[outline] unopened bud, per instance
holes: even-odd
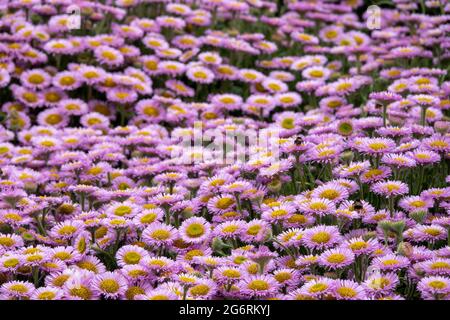
[[[406,226],[405,221],[402,220],[402,221],[391,222],[391,230],[397,234],[397,235],[401,235],[403,232]]]
[[[23,232],[21,235],[23,239],[23,240],[28,241],[30,242],[35,240],[35,238],[32,234],[27,232]]]
[[[182,217],[185,219],[187,219],[195,215],[193,214],[192,210],[183,210],[181,213]]]
[[[384,233],[388,233],[391,229],[390,230],[391,222],[387,220],[383,220],[379,222],[378,225],[383,231]]]
[[[275,193],[279,192],[282,186],[281,180],[277,177],[275,177],[267,186],[270,191]]]
[[[339,278],[336,272],[325,272],[324,275],[325,277],[333,279],[337,279]]]
[[[450,129],[450,122],[448,121],[436,121],[434,124],[434,126],[435,130],[441,134],[446,134]]]
[[[263,242],[267,242],[272,240],[273,236],[273,234],[271,228],[268,228],[267,231],[264,236]]]
[[[351,151],[346,151],[342,153],[341,156],[340,156],[343,161],[350,162],[354,159],[354,153]]]
[[[230,248],[230,246],[224,242],[223,241],[223,240],[218,237],[215,237],[212,242],[212,247],[214,251],[221,251],[225,248]]]
[[[375,231],[369,231],[371,232],[367,232],[365,235],[364,234],[362,238],[366,241],[370,239],[376,239],[377,235]]]
[[[337,131],[340,135],[345,136],[350,136],[353,132],[354,130],[352,121],[348,119],[344,120],[342,120],[338,123],[337,127]]]
[[[400,117],[389,116],[389,121],[391,125],[396,126],[403,126],[405,122],[405,119],[404,119]]]
[[[401,255],[407,257],[411,256],[413,253],[413,249],[412,245],[406,242],[400,242],[397,248],[397,252]]]
[[[410,218],[411,218],[417,222],[418,223],[423,223],[424,220],[427,215],[427,212],[425,211],[414,211],[409,214]]]

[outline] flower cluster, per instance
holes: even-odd
[[[293,300],[318,299],[368,300],[383,299],[450,299],[450,83],[446,69],[450,58],[450,4],[445,1],[394,1],[394,5],[381,9],[380,29],[368,30],[363,0],[329,1],[214,0],[107,0],[103,2],[74,0],[14,0],[0,6],[0,299],[121,299],[136,300],[271,299]],[[197,129],[240,135],[249,130],[264,131],[280,152],[249,144],[244,151],[226,147],[233,141],[222,141],[227,153],[246,154],[233,163],[211,160],[209,146],[195,141]],[[74,30],[68,8],[76,4],[80,10],[80,27]],[[187,148],[179,143],[187,139],[197,147]]]

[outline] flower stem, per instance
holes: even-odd
[[[427,125],[426,124],[426,112],[427,108],[426,106],[422,106],[421,111],[421,119],[420,124],[423,126]]]

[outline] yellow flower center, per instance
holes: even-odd
[[[83,253],[85,252],[86,248],[86,242],[85,238],[81,238],[79,242],[78,243],[77,248],[78,252]]]
[[[114,293],[118,291],[120,287],[117,281],[113,279],[105,279],[103,280],[102,280],[99,286],[101,290],[102,290],[108,293]]]
[[[324,190],[320,195],[321,198],[325,198],[331,200],[333,200],[337,198],[340,194],[338,191],[331,189],[327,189],[329,190]]]
[[[368,244],[366,242],[362,241],[358,241],[351,243],[349,246],[351,250],[360,250],[366,248],[367,248]]]
[[[53,300],[56,296],[56,294],[54,292],[50,291],[45,291],[43,292],[42,292],[36,297],[40,300]]]
[[[313,70],[309,72],[309,75],[312,77],[316,78],[320,78],[324,76],[324,74],[322,70],[316,70],[318,69],[314,70]]]
[[[329,101],[327,105],[329,108],[333,108],[333,109],[341,106],[343,104],[340,101],[336,100],[333,100]]]
[[[99,74],[97,72],[93,71],[88,71],[83,74],[85,78],[89,79],[93,79],[99,77]]]
[[[80,287],[77,287],[70,289],[70,294],[74,296],[78,297],[84,300],[89,300],[92,296],[92,292],[87,287],[83,286],[78,286]]]
[[[364,174],[364,176],[365,178],[370,179],[380,175],[384,172],[383,171],[379,169],[372,169],[368,171]]]
[[[222,275],[228,278],[238,278],[242,275],[241,274],[238,270],[232,269],[227,269],[222,272]]]
[[[341,263],[345,261],[345,255],[340,253],[335,253],[328,256],[327,259],[328,262],[333,264],[337,264]]]
[[[201,71],[197,71],[193,73],[193,75],[195,78],[202,79],[207,79],[207,74],[205,72]]]
[[[311,36],[310,36],[306,34],[299,34],[298,37],[298,39],[306,41],[310,41],[311,40]]]
[[[113,61],[117,59],[117,55],[114,53],[110,51],[103,51],[102,53],[102,57],[110,61]]]
[[[343,82],[336,86],[336,90],[339,91],[344,91],[349,90],[352,86],[352,84],[347,82]]]
[[[52,284],[57,287],[62,287],[69,278],[71,276],[64,274],[57,277],[53,280]]]
[[[198,296],[202,296],[207,295],[210,290],[210,287],[204,284],[200,284],[193,286],[190,290],[190,294],[195,297]]]
[[[423,159],[425,160],[430,158],[430,156],[428,154],[418,153],[414,155],[416,156],[415,157],[419,159]]]
[[[248,228],[246,233],[252,236],[254,236],[258,234],[262,227],[260,226],[262,225],[254,225]]]
[[[45,97],[46,101],[54,103],[58,102],[63,98],[56,92],[50,91],[45,94]]]
[[[118,216],[124,216],[130,214],[132,212],[132,208],[128,206],[124,205],[118,207],[114,210],[114,214]]]
[[[434,270],[437,269],[450,269],[450,264],[446,262],[442,261],[438,261],[433,263],[430,265],[430,268]]]
[[[64,86],[69,86],[75,83],[75,81],[74,77],[70,76],[64,76],[59,79],[59,83]]]
[[[399,261],[395,259],[386,259],[388,260],[384,260],[383,263],[382,261],[383,265],[390,266],[398,264]]]
[[[51,114],[47,116],[45,120],[46,122],[47,123],[51,125],[55,125],[61,122],[62,121],[62,117],[58,114]]]
[[[327,39],[333,39],[337,37],[338,33],[338,32],[334,30],[330,30],[328,31],[324,34]]]
[[[152,296],[149,300],[158,300],[160,301],[165,300],[169,300],[169,297],[165,295],[159,294],[161,295],[156,295]]]
[[[95,232],[95,236],[97,240],[98,239],[102,238],[106,235],[108,230],[105,226],[100,226],[102,227],[97,228]]]
[[[328,287],[326,284],[322,283],[316,283],[310,287],[308,291],[311,293],[316,293],[325,291]]]
[[[269,285],[266,281],[262,280],[254,280],[249,283],[248,282],[247,288],[252,290],[259,291],[263,291],[269,289]]]
[[[140,221],[145,224],[148,224],[154,222],[157,216],[157,215],[153,213],[148,213],[150,214],[147,214],[142,217],[141,217]]]
[[[91,271],[95,273],[99,272],[98,271],[95,265],[92,263],[88,261],[81,261],[77,263],[77,266],[81,268],[82,269]]]
[[[70,104],[68,104],[64,107],[68,110],[71,111],[76,110],[80,110],[80,106],[78,104],[72,103]]]
[[[28,291],[28,290],[27,286],[26,286],[22,284],[14,284],[9,287],[10,290],[13,291],[20,293],[27,293]]]
[[[57,258],[61,260],[66,260],[71,258],[72,257],[70,253],[63,251],[59,252],[57,252],[54,256],[54,258]]]
[[[150,106],[148,106],[143,109],[144,114],[152,117],[156,117],[159,116],[160,112],[159,111],[156,107]]]
[[[294,123],[294,119],[292,118],[286,118],[282,120],[281,126],[285,129],[293,129],[295,127]]]
[[[271,90],[276,91],[280,91],[282,89],[280,85],[276,83],[269,83],[268,86]]]
[[[137,269],[136,270],[132,270],[128,272],[128,275],[134,278],[140,277],[142,276],[146,276],[147,274],[147,272],[143,270]]]
[[[396,191],[400,189],[398,185],[394,184],[386,184],[385,188],[386,186],[386,188],[389,192]]]
[[[223,228],[222,231],[225,233],[232,233],[236,231],[237,229],[238,231],[238,226],[236,225],[230,225],[228,226]]]
[[[222,198],[217,201],[216,206],[217,207],[220,209],[224,210],[228,208],[235,203],[233,198]]]
[[[448,143],[446,141],[440,140],[436,140],[432,142],[431,141],[430,146],[434,147],[443,148],[448,147]]]
[[[42,75],[38,74],[33,74],[28,77],[28,81],[33,84],[38,85],[44,82],[45,78]]]
[[[158,65],[156,61],[150,60],[145,63],[145,67],[150,70],[156,70],[158,67]]]
[[[327,148],[325,148],[318,153],[319,157],[325,157],[334,155],[337,152],[333,149]]]
[[[104,170],[100,167],[93,167],[89,169],[88,169],[87,173],[91,175],[98,175],[102,173],[103,171]]]
[[[191,250],[186,253],[185,258],[187,261],[191,261],[195,256],[204,256],[204,252],[202,250],[198,249],[193,249],[195,250]]]
[[[320,231],[322,232],[318,232],[311,237],[311,240],[316,243],[327,243],[329,240],[330,242],[331,237],[329,233],[324,231]]]
[[[219,186],[224,184],[225,182],[225,180],[223,179],[214,179],[216,180],[212,180],[210,183],[210,185],[216,187],[214,186]]]
[[[143,294],[145,293],[145,290],[143,288],[136,286],[130,286],[125,293],[125,297],[129,300],[133,300],[136,295]]]
[[[289,213],[286,210],[282,209],[277,209],[279,210],[275,210],[271,212],[271,217],[276,218],[278,218],[286,216]]]
[[[158,229],[160,230],[156,230],[151,233],[151,237],[154,239],[159,240],[165,240],[169,238],[171,234],[170,233],[170,232],[164,229]]]
[[[122,100],[127,98],[129,97],[129,93],[124,91],[120,91],[115,94],[115,95],[118,99],[122,99]]]
[[[385,143],[379,142],[375,142],[370,144],[369,145],[369,146],[371,149],[376,151],[385,149],[386,147],[387,149],[387,145]]]
[[[307,220],[305,216],[301,214],[295,214],[288,218],[288,222],[291,223],[305,223]]]
[[[15,242],[12,238],[6,237],[1,237],[0,240],[0,245],[2,245],[8,247],[12,246],[16,243]]]
[[[61,235],[70,235],[77,231],[77,228],[75,226],[67,225],[68,226],[64,226],[58,230],[58,234]]]
[[[123,260],[128,264],[138,264],[140,261],[142,257],[141,256],[139,253],[133,251],[129,251],[131,252],[127,252],[123,257]]]
[[[428,285],[434,289],[442,289],[446,287],[447,286],[445,282],[437,280],[435,280],[428,283]]]
[[[274,276],[277,281],[281,283],[282,283],[291,279],[292,278],[292,274],[289,272],[280,272],[274,275]]]
[[[46,147],[51,147],[55,146],[55,143],[53,141],[47,140],[43,140],[45,141],[41,141],[40,144],[41,146]]]
[[[226,104],[230,104],[235,103],[235,100],[233,98],[229,97],[223,97],[219,100],[223,103]]]
[[[312,202],[314,203],[310,203],[309,207],[311,208],[309,209],[316,210],[326,210],[328,208],[326,204],[322,202]]]
[[[186,232],[188,236],[193,238],[197,238],[201,236],[205,233],[205,228],[202,224],[198,223],[192,223],[186,228]]]
[[[395,88],[397,90],[402,90],[406,88],[407,86],[407,84],[405,83],[400,83],[396,85]]]
[[[38,99],[37,95],[31,92],[25,92],[22,97],[27,101],[27,102],[32,103],[36,102]]]
[[[442,233],[441,232],[439,229],[433,228],[429,227],[431,228],[427,228],[423,231],[426,233],[432,236],[438,236]]]
[[[345,287],[341,287],[337,289],[337,293],[342,297],[349,297],[347,298],[355,297],[357,293],[353,288]]]
[[[409,203],[412,206],[417,207],[415,208],[422,207],[425,205],[425,202],[421,200],[415,200],[417,201],[413,201]]]
[[[12,259],[8,259],[3,262],[3,266],[6,268],[12,268],[16,267],[19,263],[19,260],[16,258],[10,258]]]
[[[291,97],[289,96],[285,96],[281,98],[280,97],[280,101],[283,103],[293,103],[294,101],[295,100]]]
[[[87,124],[91,126],[93,125],[100,124],[101,122],[101,120],[97,118],[91,117],[93,118],[89,118],[87,121]]]

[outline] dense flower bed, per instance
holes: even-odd
[[[450,5],[443,0],[425,1],[396,0],[371,14],[360,0],[337,1],[202,0],[180,1],[135,0],[97,1],[49,0],[18,0],[0,3],[0,299],[9,299],[395,299],[450,299],[450,172],[450,84],[447,73],[449,58]],[[237,137],[260,136],[268,144],[236,143]],[[66,9],[80,10],[82,23],[76,27],[76,16]],[[382,23],[370,31],[366,22]]]

